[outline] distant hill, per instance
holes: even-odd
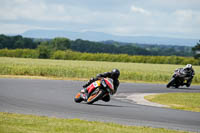
[[[190,46],[194,46],[200,40],[198,39],[187,39],[179,38],[161,37],[142,36],[120,36],[108,34],[101,32],[90,32],[92,31],[86,32],[76,32],[57,30],[29,30],[20,35],[25,37],[38,38],[47,38],[49,39],[57,37],[64,37],[68,38],[72,40],[80,39],[94,41],[103,41],[110,40],[127,43],[149,44],[168,45],[175,45]]]

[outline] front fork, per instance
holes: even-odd
[[[183,80],[179,77],[177,76],[179,75],[174,74],[173,77],[175,80],[176,85],[177,83],[181,85],[181,86],[185,85],[185,81],[184,83],[185,80]]]

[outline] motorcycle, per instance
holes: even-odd
[[[186,76],[186,74],[183,69],[180,68],[180,69],[175,70],[173,75],[171,79],[167,85],[165,86],[168,88],[172,86],[173,87],[178,88],[178,87],[186,85],[186,81],[190,78]]]
[[[111,78],[104,78],[97,80],[92,83],[87,87],[88,93],[87,97],[83,88],[80,92],[79,91],[76,95],[74,99],[74,100],[76,103],[80,103],[80,102],[84,101],[88,104],[92,104],[97,101],[100,100],[107,95],[109,95],[113,93],[114,92],[114,88],[113,81]],[[86,97],[88,98],[85,98]]]

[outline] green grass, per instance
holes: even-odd
[[[174,109],[178,109],[185,110],[189,111],[200,112],[200,93],[166,93],[168,94],[163,94],[153,95],[145,96],[145,99],[150,100],[148,101],[155,102],[161,104],[167,105]]]
[[[110,71],[114,68],[118,68],[121,71],[120,80],[132,81],[155,82],[161,82],[165,83],[169,81],[173,73],[174,69],[185,66],[183,65],[177,65],[155,64],[132,63],[107,62],[93,61],[81,61],[63,60],[59,60],[37,59],[30,59],[18,58],[0,57],[0,75],[17,75],[40,76],[50,77],[69,78],[79,78],[88,79],[88,78],[96,76],[96,74],[106,72],[106,71]],[[195,83],[199,84],[200,82],[200,66],[194,66],[194,67],[196,74],[194,78],[193,83]]]
[[[111,123],[107,123],[91,121],[87,121],[76,119],[65,119],[40,116],[28,115],[17,114],[5,113],[0,112],[0,133],[103,133],[101,132],[108,133],[187,133],[182,131],[171,130],[160,128],[141,127],[129,126],[122,125]]]

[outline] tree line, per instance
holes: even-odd
[[[34,49],[37,48],[38,44],[38,42],[34,42],[33,39],[29,38],[25,38],[20,35],[14,36],[8,36],[1,34],[0,37],[0,49],[6,48],[10,49],[23,48],[21,49],[26,48]]]
[[[62,50],[70,49],[74,51],[80,52],[95,53],[104,53],[119,54],[138,55],[165,56],[172,56],[170,55],[179,56],[193,56],[195,52],[195,48],[188,47],[184,46],[179,46],[153,45],[131,44],[132,43],[125,44],[121,44],[117,42],[105,43],[107,42],[97,42],[79,39],[75,40],[71,40],[67,38],[59,37],[52,39],[46,40],[48,39],[38,39],[26,38],[19,35],[15,36],[12,36],[0,35],[0,49],[6,48],[9,49],[15,49],[19,48],[24,49],[28,48],[29,49],[38,49],[41,53],[40,57],[47,58],[51,55],[51,51]]]
[[[51,40],[24,38],[21,36],[10,36],[0,35],[0,56],[5,57],[11,57],[34,58],[56,59],[71,60],[79,60],[100,61],[123,62],[145,63],[164,64],[187,64],[189,63],[195,65],[200,65],[200,60],[198,59],[200,56],[200,42],[194,47],[192,49],[195,54],[194,55],[195,58],[189,57],[183,57],[174,55],[168,56],[152,56],[151,51],[147,50],[144,46],[140,47],[132,45],[122,45],[113,43],[111,44],[107,44],[100,42],[95,42],[78,39],[74,41],[62,37],[51,39]],[[151,49],[158,49],[158,47],[153,47],[152,45]],[[168,54],[173,50],[167,50]]]

